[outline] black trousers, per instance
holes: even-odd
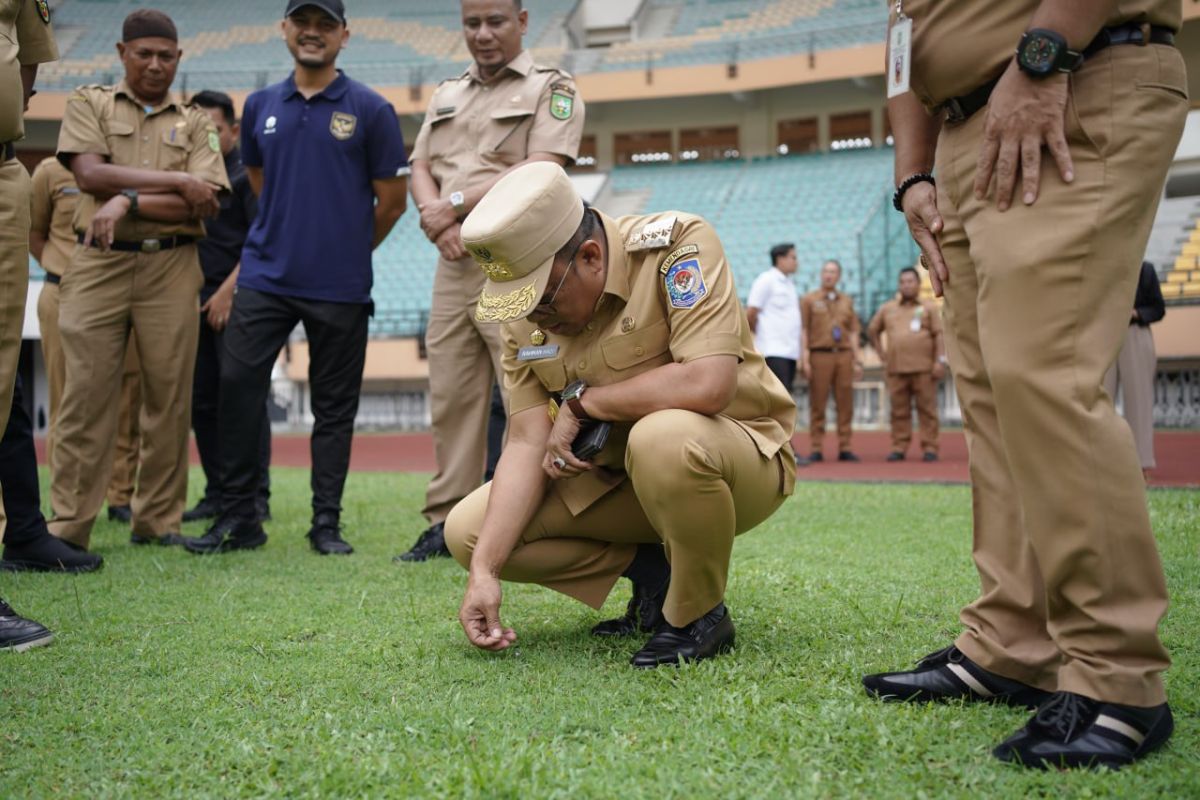
[[[9,420],[0,442],[0,484],[7,521],[3,543],[17,545],[29,543],[47,534],[46,521],[40,509],[40,493],[32,421],[25,407],[21,375],[17,373]]]
[[[339,514],[350,455],[354,422],[359,403],[371,305],[314,301],[238,288],[224,337],[225,353],[221,365],[218,425],[222,518],[248,520],[255,519],[255,495],[259,484],[261,431],[273,364],[296,324],[303,323],[309,344],[309,382],[314,423],[311,440],[312,471],[311,480],[313,512]]]
[[[786,389],[790,392],[793,387],[796,371],[797,360],[778,357],[765,357],[766,365],[770,371],[778,377]]]
[[[212,329],[202,313],[201,318],[193,386],[192,423],[195,439],[206,481],[204,500],[219,507],[221,498],[219,422],[220,374],[225,352],[224,332]],[[259,477],[257,487],[257,497],[264,503],[269,500],[270,488],[271,429],[265,401],[258,452]]]

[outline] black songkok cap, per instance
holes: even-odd
[[[139,9],[129,14],[124,21],[122,31],[122,41],[126,43],[137,39],[154,37],[163,38],[178,42],[178,36],[176,27],[172,19],[163,12],[152,9]]]

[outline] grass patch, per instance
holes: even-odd
[[[1200,749],[1200,491],[1155,491],[1150,502],[1173,599],[1162,631],[1176,661],[1167,678],[1178,730],[1163,754],[1116,774],[1029,772],[993,761],[989,749],[1027,719],[1022,711],[989,707],[881,705],[866,698],[858,683],[861,673],[901,667],[949,642],[958,629],[957,608],[974,597],[977,585],[970,559],[970,502],[967,488],[805,483],[773,519],[737,542],[728,600],[738,627],[739,649],[731,656],[683,669],[634,672],[626,661],[642,640],[595,641],[586,632],[601,615],[540,587],[506,585],[505,620],[522,636],[517,650],[497,656],[472,651],[455,622],[465,574],[451,561],[399,566],[390,561],[425,527],[417,514],[427,475],[352,474],[343,519],[356,555],[321,559],[307,549],[308,472],[277,468],[270,543],[261,552],[200,559],[177,549],[133,548],[117,524],[98,523],[93,548],[107,558],[103,572],[83,577],[4,575],[2,596],[58,633],[53,647],[0,657],[0,795],[7,797],[349,797],[353,796],[560,797],[1197,797],[1195,758]],[[621,612],[628,589],[619,585],[604,613]]]

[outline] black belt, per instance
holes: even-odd
[[[1085,59],[1091,57],[1111,45],[1130,44],[1140,45],[1151,44],[1173,45],[1175,36],[1172,30],[1165,27],[1129,23],[1124,25],[1103,29],[1082,52]],[[946,113],[947,122],[957,123],[963,122],[987,104],[999,78],[997,78],[964,95],[947,100],[941,107]]]
[[[109,249],[124,252],[136,252],[150,254],[172,249],[194,243],[197,237],[183,235],[164,238],[155,238],[138,241],[114,241]],[[77,240],[81,245],[84,241],[84,234],[78,234]],[[99,243],[93,239],[91,247],[99,247]]]
[[[7,142],[2,145],[3,151],[3,156],[2,161],[6,162],[13,159],[15,156],[15,147],[13,142]]]
[[[61,280],[61,276],[51,273],[47,272],[44,279],[46,283],[55,284],[55,285],[60,284]]]
[[[830,348],[819,348],[812,347],[808,348],[810,352],[831,353],[848,352],[852,349],[850,347],[836,348],[838,347]]]

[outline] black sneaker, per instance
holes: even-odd
[[[932,451],[926,451],[922,457],[922,461],[928,463],[936,462],[940,459],[937,453]]]
[[[187,538],[184,543],[184,548],[189,552],[195,554],[213,554],[239,550],[257,549],[267,543],[268,537],[258,521],[235,520],[219,520],[201,537]]]
[[[9,650],[20,652],[36,647],[50,644],[53,640],[53,633],[38,622],[21,617],[4,601],[0,599],[0,650]]]
[[[1173,733],[1173,717],[1167,703],[1148,708],[1106,703],[1068,692],[1056,692],[1039,708],[1033,718],[1021,729],[996,748],[992,753],[1000,760],[1040,769],[1090,768],[1105,767],[1117,769],[1144,757],[1164,744]]]
[[[108,520],[129,524],[132,520],[132,515],[131,506],[127,504],[117,506],[109,505],[107,509],[107,514]]]
[[[809,463],[820,463],[824,461],[824,457],[822,451],[814,451],[809,454],[808,460]]]
[[[1034,708],[1050,697],[1050,693],[1032,686],[995,674],[977,665],[954,645],[921,658],[915,670],[867,675],[861,680],[867,693],[882,700],[902,702],[981,701]]]
[[[55,572],[78,573],[89,572],[99,569],[103,564],[102,558],[56,537],[49,533],[44,533],[31,542],[20,544],[5,544],[3,552],[3,560],[0,560],[0,570],[14,572],[30,571],[35,572]]]
[[[440,522],[431,526],[421,533],[418,539],[410,550],[393,558],[394,562],[422,562],[432,558],[452,556],[445,543],[444,534],[444,523]]]
[[[885,460],[888,462],[897,462],[904,461],[906,457],[905,453],[897,451],[893,451],[888,454]]]
[[[341,537],[339,522],[337,515],[322,513],[315,516],[311,529],[307,535],[313,550],[322,555],[336,554],[341,555],[347,555],[353,553],[353,547]]]
[[[220,510],[218,501],[204,496],[192,509],[185,510],[182,517],[182,521],[186,523],[214,519],[218,516]]]
[[[692,662],[714,657],[732,649],[735,643],[735,629],[730,615],[724,604],[721,603],[706,615],[682,628],[677,628],[664,622],[641,650],[632,656],[631,663],[636,668],[653,668],[665,665],[679,665],[680,661]]]
[[[177,533],[170,532],[157,536],[146,536],[134,534],[130,536],[130,544],[137,546],[142,546],[152,544],[156,544],[160,546],[181,546],[185,544],[188,539]]]
[[[838,457],[838,462],[860,462],[861,460],[853,451],[844,450],[839,452]]]

